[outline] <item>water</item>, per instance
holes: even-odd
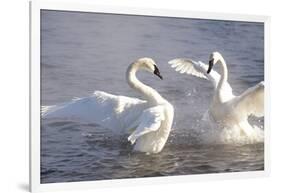
[[[125,79],[126,68],[134,60],[141,57],[151,57],[157,62],[164,80],[143,71],[138,74],[139,79],[154,88],[175,107],[175,116],[173,129],[162,152],[154,155],[146,155],[142,153],[134,153],[131,146],[126,140],[127,136],[116,136],[106,129],[94,124],[83,124],[74,121],[60,120],[42,120],[41,129],[41,183],[85,181],[155,176],[163,176],[263,170],[264,166],[264,143],[249,144],[231,143],[227,144],[207,143],[201,136],[208,130],[208,126],[200,120],[208,107],[212,96],[212,85],[207,81],[174,72],[167,63],[170,59],[181,57],[189,57],[195,60],[208,61],[209,54],[214,51],[219,51],[224,56],[229,68],[229,81],[233,88],[234,94],[239,94],[249,87],[254,85],[264,79],[264,27],[262,23],[255,23],[154,17],[51,11],[43,10],[41,14],[41,105],[53,105],[68,101],[75,97],[86,97],[96,90],[100,90],[114,94],[136,97],[142,97],[129,88]],[[263,119],[257,120],[253,118],[253,122],[263,129]]]

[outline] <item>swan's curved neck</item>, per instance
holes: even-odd
[[[222,91],[222,88],[224,84],[228,81],[228,71],[226,63],[223,57],[220,57],[218,61],[219,61],[221,74],[221,77],[218,83],[217,88],[218,89],[216,89],[218,93],[217,92],[219,99],[219,101],[223,102],[223,99],[222,99],[220,91]]]
[[[228,75],[228,71],[227,66],[225,62],[224,58],[221,57],[219,60],[221,65],[220,65],[221,67],[221,71],[222,75],[218,84],[218,88],[221,88],[226,81],[227,83]]]
[[[130,87],[134,89],[144,96],[144,97],[149,103],[157,105],[155,104],[158,104],[164,102],[165,100],[157,91],[141,82],[137,79],[136,74],[139,68],[139,66],[133,63],[134,64],[131,64],[127,70],[126,77],[127,77],[127,81]]]

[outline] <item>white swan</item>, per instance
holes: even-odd
[[[134,150],[137,151],[149,153],[157,153],[162,150],[166,142],[170,132],[173,120],[174,112],[173,106],[166,100],[155,90],[139,81],[136,76],[136,72],[139,70],[145,70],[155,74],[162,79],[158,68],[153,60],[149,58],[140,58],[134,62],[128,67],[126,75],[128,84],[132,88],[137,91],[143,96],[145,100],[123,96],[112,95],[101,91],[96,91],[89,97],[75,99],[70,102],[56,106],[45,107],[42,111],[42,119],[53,118],[60,118],[79,119],[80,121],[96,123],[103,127],[108,128],[116,132],[129,131],[131,133],[128,139],[133,145],[135,142]]]
[[[200,61],[198,62],[192,61],[194,60],[180,58],[169,61],[172,68],[181,73],[191,74],[191,75],[210,80],[213,84],[214,88],[214,93],[212,101],[208,111],[207,112],[204,117],[208,116],[209,120],[211,120],[223,127],[232,128],[238,129],[241,135],[247,136],[246,137],[254,142],[256,135],[254,128],[249,124],[248,119],[249,116],[252,115],[259,117],[264,116],[264,83],[263,81],[252,87],[243,92],[240,96],[234,96],[232,92],[232,88],[228,82],[228,73],[227,66],[224,59],[221,54],[217,52],[213,52],[210,56],[209,65],[207,65]],[[220,64],[220,69],[221,75],[212,69],[214,64]]]

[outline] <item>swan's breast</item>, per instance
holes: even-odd
[[[164,118],[161,122],[160,128],[157,131],[151,132],[139,138],[134,148],[134,150],[139,151],[151,153],[159,153],[164,147],[169,136],[171,129],[173,121],[174,114],[174,110],[173,106],[169,103],[164,103],[166,104],[163,104],[164,113]]]
[[[235,107],[233,105],[234,100],[230,100],[230,101],[223,103],[215,103],[211,105],[210,111],[215,121],[221,124],[227,125],[238,124],[236,123],[240,122],[240,112],[236,111]]]

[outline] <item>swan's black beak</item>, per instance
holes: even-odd
[[[211,59],[209,62],[209,66],[207,72],[209,74],[213,67],[214,63],[214,59]]]
[[[154,66],[155,70],[154,68],[154,74],[160,78],[162,81],[163,79],[163,77],[162,77],[158,68],[155,64]]]

